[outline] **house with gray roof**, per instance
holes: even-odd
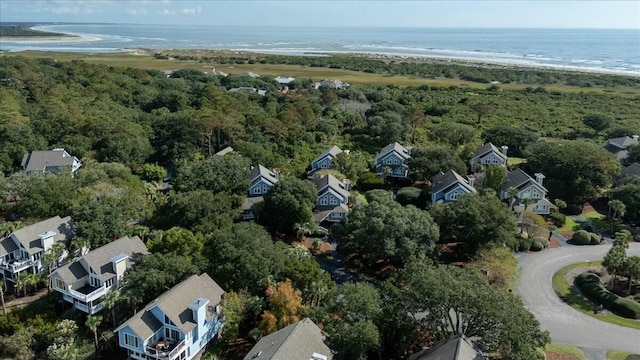
[[[252,166],[249,174],[250,186],[248,191],[248,195],[243,202],[241,216],[243,220],[250,220],[255,219],[255,215],[252,210],[253,205],[263,201],[265,196],[271,189],[279,179],[280,169],[276,168],[270,170],[261,165],[256,166]]]
[[[283,87],[295,80],[295,78],[288,76],[279,76],[275,78],[273,79]]]
[[[234,152],[234,149],[230,146],[228,146],[215,153],[214,156],[223,156],[229,153]]]
[[[113,331],[117,333],[119,346],[126,351],[130,359],[143,360],[149,359],[188,360],[199,358],[211,339],[218,335],[223,325],[223,320],[220,304],[224,291],[207,273],[200,275],[194,275],[171,288],[152,301],[143,309],[130,318]]]
[[[350,195],[349,188],[350,183],[348,179],[341,181],[331,174],[328,174],[314,177],[313,181],[317,189],[317,200],[314,209],[314,216],[316,224],[319,225],[326,221],[327,222],[333,223],[342,221],[348,213],[348,204]]]
[[[379,175],[403,178],[407,177],[408,169],[407,163],[411,158],[411,148],[406,148],[396,142],[394,142],[384,147],[375,158],[375,172]],[[387,168],[391,170],[389,173],[385,173]]]
[[[64,300],[70,303],[77,309],[91,315],[99,312],[102,308],[101,298],[110,290],[119,288],[123,285],[122,281],[125,272],[131,268],[136,260],[148,253],[146,246],[138,236],[131,237],[123,237],[87,253],[83,256],[55,270],[50,276],[53,285],[53,289],[62,294]]]
[[[490,141],[477,148],[474,153],[470,161],[472,167],[477,164],[486,166],[489,165],[497,165],[506,166],[508,158],[507,155],[508,146],[502,146],[500,150],[494,145]]]
[[[333,354],[325,343],[326,337],[313,321],[308,318],[306,318],[298,322],[285,327],[260,339],[256,344],[244,358],[244,360],[333,360]]]
[[[515,211],[520,211],[524,210],[524,199],[532,199],[534,202],[526,209],[540,215],[546,215],[550,214],[553,204],[545,198],[548,191],[543,185],[544,175],[540,173],[535,173],[535,179],[519,168],[507,174],[501,186],[499,196],[501,200],[514,201],[510,205]],[[511,200],[510,188],[515,188],[517,193]]]
[[[640,163],[636,162],[622,168],[621,174],[617,179],[615,183],[616,186],[621,186],[630,180],[634,178],[640,178]]]
[[[45,269],[45,265],[41,259],[42,255],[53,247],[54,243],[60,242],[66,245],[75,237],[75,227],[70,217],[60,218],[59,215],[51,218],[25,227],[15,231],[5,238],[0,238],[0,278],[4,280],[5,288],[9,288],[8,282],[15,283],[16,278],[24,271],[34,274],[42,273]],[[64,260],[68,254],[65,250],[60,256],[58,262]]]
[[[250,71],[248,72],[244,72],[238,75],[241,76],[247,76],[253,78],[257,78],[261,76],[257,74]]]
[[[58,171],[64,168],[69,168],[73,175],[81,166],[80,160],[76,157],[71,155],[63,149],[57,148],[50,151],[32,151],[24,155],[21,164],[23,171],[30,174],[33,173],[41,173]]]
[[[350,87],[350,84],[337,79],[333,80],[329,80],[325,78],[319,82],[313,83],[312,85],[315,89],[319,89],[321,87],[325,87],[337,89],[346,89]]]
[[[312,165],[311,173],[321,169],[329,169],[333,168],[337,155],[343,152],[339,147],[334,145],[330,148],[326,150],[315,159],[313,160]]]
[[[460,195],[467,194],[475,194],[476,190],[474,187],[474,179],[473,177],[466,179],[453,170],[450,170],[445,173],[436,174],[432,179],[432,184],[431,188],[432,192],[431,204],[437,204],[447,202],[457,201]]]
[[[607,143],[601,147],[614,155],[619,161],[621,161],[627,158],[628,154],[627,147],[634,145],[640,145],[640,135],[632,135],[631,137],[627,136],[609,139]]]
[[[449,339],[444,340],[436,344],[428,349],[422,350],[409,356],[409,360],[484,360],[488,359],[482,352],[472,341],[463,334],[459,334]]]

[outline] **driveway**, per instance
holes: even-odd
[[[539,321],[543,330],[548,330],[553,342],[571,345],[591,350],[597,352],[608,349],[640,354],[640,330],[623,327],[597,320],[579,312],[567,305],[557,297],[552,287],[552,277],[555,272],[567,265],[584,261],[601,260],[612,245],[578,246],[570,245],[529,254],[519,257],[520,276],[517,290],[525,305]],[[627,255],[640,255],[640,243],[631,243]]]

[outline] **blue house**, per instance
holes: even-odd
[[[250,182],[249,193],[249,197],[259,196],[263,196],[267,194],[273,185],[278,181],[279,177],[279,169],[275,169],[271,171],[261,165],[251,168],[249,178]]]
[[[396,142],[385,146],[376,157],[375,160],[375,172],[380,175],[383,175],[402,178],[407,176],[408,168],[407,163],[411,157],[411,149],[403,147],[403,146]],[[390,173],[386,173],[387,167],[390,171]]]
[[[470,182],[454,171],[451,170],[447,172],[435,175],[432,179],[432,196],[431,203],[436,204],[446,202],[457,201],[460,195],[477,193],[473,186],[474,178],[470,178]]]
[[[194,275],[164,293],[150,303],[143,309],[114,330],[118,335],[119,346],[126,350],[130,359],[177,360],[189,360],[194,358],[202,352],[210,340],[219,333],[223,325],[220,304],[224,291],[206,273],[201,275]]]
[[[333,168],[333,163],[336,159],[337,155],[343,152],[338,146],[334,146],[329,149],[325,151],[312,162],[312,173],[318,170],[323,169],[329,169]]]

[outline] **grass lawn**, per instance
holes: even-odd
[[[552,286],[556,294],[566,303],[575,309],[587,315],[599,320],[622,326],[638,329],[640,330],[640,321],[624,318],[611,313],[597,315],[593,313],[594,304],[583,296],[572,284],[568,284],[566,280],[567,273],[571,270],[579,267],[601,265],[602,261],[593,261],[589,262],[583,262],[569,265],[561,269],[555,273],[552,279]]]
[[[334,69],[326,67],[314,67],[284,64],[224,64],[206,63],[193,60],[179,60],[157,59],[149,55],[139,55],[128,53],[74,53],[35,51],[23,51],[16,55],[28,58],[54,58],[60,61],[82,60],[88,63],[144,69],[173,70],[186,68],[209,72],[212,66],[221,71],[231,74],[237,74],[248,71],[271,77],[282,75],[311,78],[313,80],[320,80],[324,78],[336,78],[354,84],[396,85],[401,87],[427,85],[443,87],[456,86],[474,89],[486,89],[489,85],[482,83],[478,83],[457,79],[442,78],[432,79],[419,78],[414,76],[400,76],[368,73],[341,69]],[[624,96],[635,96],[640,93],[640,89],[628,88],[621,88],[611,89],[596,87],[588,88],[564,85],[549,84],[544,86],[549,91],[578,92],[590,92],[614,94]],[[511,90],[523,90],[531,85],[523,84],[500,84],[500,88]],[[14,53],[5,53],[0,56],[14,56]],[[184,54],[189,54],[191,50],[185,50]],[[223,54],[224,50],[218,53]]]
[[[581,229],[581,226],[570,217],[568,216],[567,215],[564,226],[560,228],[556,229],[556,232],[561,233],[559,234],[572,233]]]
[[[562,357],[556,357],[559,359],[570,360],[585,360],[587,359],[585,355],[581,350],[576,347],[568,345],[552,343],[547,345],[544,349],[548,359],[551,360],[555,359],[554,354],[563,355]]]
[[[507,164],[508,165],[517,165],[528,162],[526,158],[512,157],[508,157]]]
[[[633,354],[624,352],[616,351],[607,351],[606,354],[606,359],[609,360],[627,360],[630,356],[635,355]],[[634,360],[636,359],[640,359],[640,355],[635,354],[637,358],[633,358]]]

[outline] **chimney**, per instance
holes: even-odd
[[[412,146],[408,146],[407,148],[406,146],[406,153],[409,155],[413,154],[412,153]]]
[[[53,231],[47,231],[47,232],[39,234],[38,237],[40,240],[41,247],[46,251],[50,249],[52,246],[54,242],[54,237],[57,233]]]
[[[126,270],[126,260],[128,256],[124,254],[118,254],[111,259],[113,270],[115,272],[116,276],[117,284],[114,284],[119,287],[123,277]]]
[[[504,156],[508,156],[507,154],[508,150],[508,146],[504,145],[502,146],[501,147],[501,151]]]
[[[350,179],[345,179],[342,181],[344,186],[345,190],[349,191],[350,185]]]
[[[635,134],[631,136],[633,140],[638,141],[639,141],[640,136],[637,134]]]
[[[196,324],[203,324],[206,319],[206,311],[209,300],[199,297],[188,307],[192,310],[193,320]]]
[[[280,168],[273,168],[274,177],[278,180],[279,180],[280,172],[281,172]]]
[[[468,182],[471,187],[474,187],[475,181],[475,176],[471,175],[468,175],[467,178]]]
[[[538,184],[542,186],[543,185],[543,181],[545,177],[542,173],[535,173],[536,181]]]

